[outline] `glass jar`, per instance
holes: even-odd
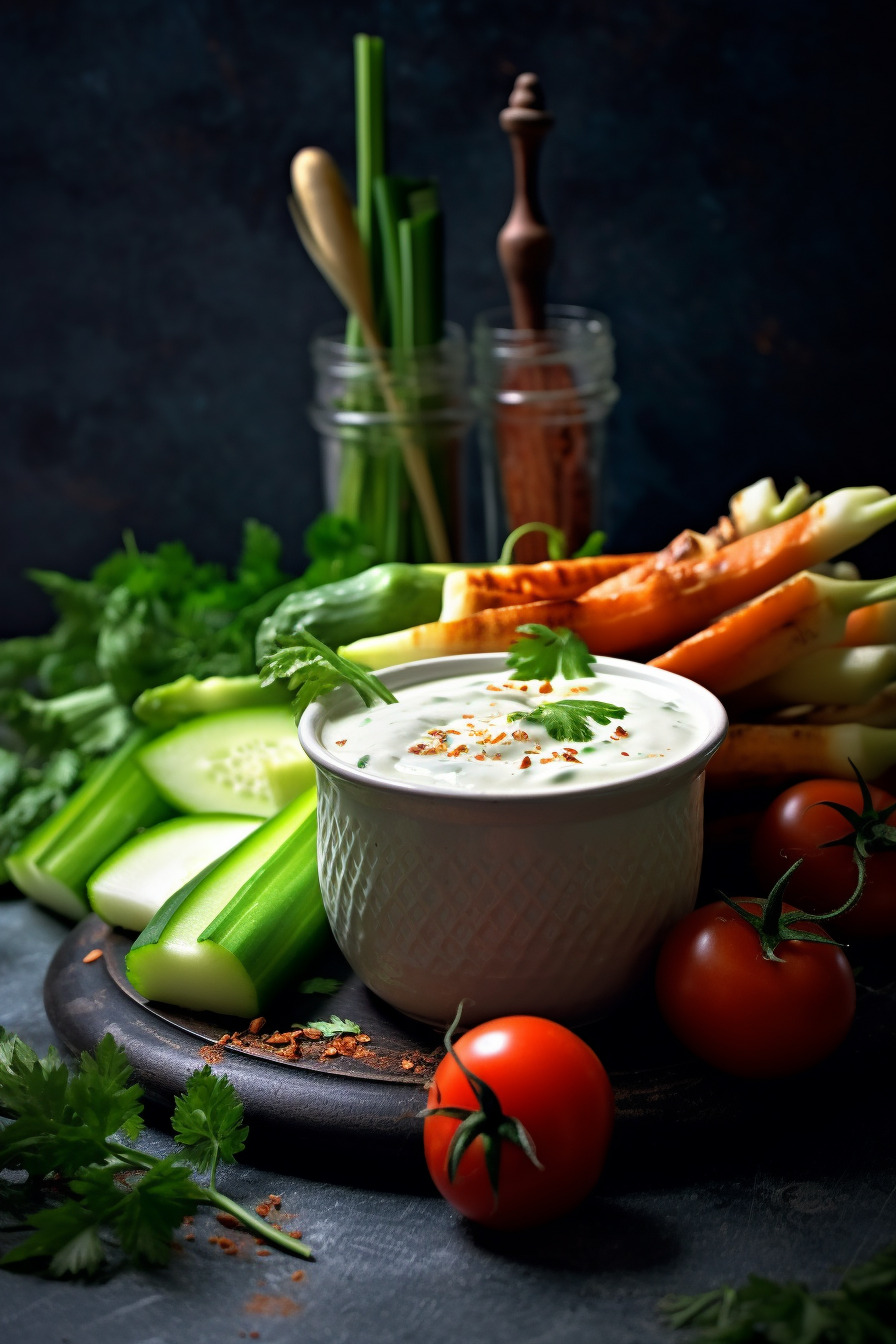
[[[473,346],[484,490],[486,537],[489,554],[497,554],[505,537],[523,524],[537,521],[557,527],[564,533],[568,555],[578,549],[601,520],[601,473],[607,418],[620,393],[614,381],[614,345],[608,319],[597,311],[571,305],[547,305],[545,332],[513,329],[509,308],[482,312],[475,320]],[[548,558],[545,535],[534,532],[520,539],[513,554],[516,561],[531,562]]]
[[[460,555],[462,526],[461,479],[464,441],[473,417],[467,387],[467,346],[461,327],[446,323],[444,338],[436,347],[375,351],[345,343],[344,324],[332,324],[315,335],[310,350],[317,383],[309,418],[322,437],[322,471],[326,508],[359,524],[378,561],[408,561],[449,560]]]

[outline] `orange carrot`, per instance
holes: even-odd
[[[696,586],[716,589],[724,600],[690,626],[693,631],[723,611],[751,599],[798,572],[840,554],[896,518],[896,497],[877,487],[839,489],[797,515],[768,528],[737,539],[705,558],[669,564],[651,573],[643,566],[632,568],[600,585],[600,597],[605,598],[612,592],[653,583],[658,601],[672,601],[676,592],[692,590]]]
[[[843,581],[804,571],[735,610],[651,661],[652,665],[686,676],[723,696],[773,674],[812,650],[835,645],[842,637],[850,611],[896,593],[896,578],[883,581]]]
[[[869,605],[851,613],[847,621],[846,629],[842,644],[849,647],[855,647],[867,645],[896,643],[896,599]]]
[[[425,625],[354,643],[345,649],[346,655],[375,669],[434,656],[505,650],[516,637],[516,627],[531,622],[570,628],[583,639],[593,653],[617,654],[665,644],[701,629],[733,607],[754,598],[800,569],[856,544],[896,517],[896,498],[875,487],[840,490],[798,516],[722,547],[710,558],[654,570],[627,591],[616,587],[626,574],[607,580],[576,599],[545,601],[484,610],[471,617]]]
[[[456,570],[446,575],[443,590],[442,621],[455,620],[492,607],[515,605],[552,598],[563,599],[577,596],[593,586],[649,558],[649,553],[609,555],[543,562],[531,565],[517,564],[478,569]]]

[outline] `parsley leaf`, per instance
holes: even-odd
[[[320,696],[346,682],[355,688],[366,706],[370,707],[379,700],[395,704],[396,698],[375,675],[342,657],[302,627],[298,627],[288,644],[264,659],[260,671],[261,685],[268,686],[279,680],[285,680],[290,691],[295,692],[292,707],[297,720],[308,705]]]
[[[245,1145],[248,1127],[241,1125],[243,1110],[232,1084],[225,1075],[216,1076],[206,1064],[191,1076],[185,1093],[176,1098],[172,1126],[179,1142],[190,1148],[190,1160],[199,1172],[210,1171],[213,1179],[218,1159],[231,1163]]]
[[[119,1142],[114,1136],[122,1130],[133,1139],[142,1127],[142,1091],[130,1082],[130,1065],[110,1035],[103,1038],[93,1056],[85,1052],[71,1073],[53,1049],[43,1060],[26,1044],[0,1027],[0,1117],[10,1122],[0,1126],[0,1172],[19,1168],[35,1179],[51,1175],[67,1180],[71,1196],[54,1207],[40,1209],[30,1215],[31,1235],[0,1258],[0,1266],[41,1259],[50,1275],[95,1274],[107,1260],[104,1232],[113,1232],[125,1254],[138,1263],[163,1264],[169,1259],[172,1231],[202,1203],[214,1205],[237,1218],[246,1229],[295,1255],[311,1258],[311,1250],[214,1188],[214,1171],[218,1160],[233,1161],[247,1137],[241,1104],[226,1075],[215,1076],[208,1066],[190,1076],[185,1094],[178,1098],[173,1123],[186,1154],[160,1159]],[[36,1195],[36,1183],[8,1182],[0,1176],[0,1196],[5,1207],[21,1206]],[[210,1169],[209,1185],[199,1186],[184,1158],[198,1171]],[[355,1024],[339,1023],[339,1030],[351,1030]]]
[[[512,645],[505,661],[514,673],[514,679],[523,681],[534,680],[549,681],[558,676],[571,680],[593,676],[592,655],[583,641],[571,631],[563,627],[552,629],[542,624],[530,623],[517,627],[517,631],[522,637]]]
[[[340,988],[343,982],[337,979],[326,977],[315,977],[302,981],[299,986],[298,993],[311,995],[320,994],[330,995]]]
[[[612,719],[622,719],[630,712],[624,708],[603,702],[577,699],[543,703],[528,711],[515,712],[508,715],[508,723],[523,719],[534,722],[542,726],[550,737],[557,741],[588,742],[594,738],[594,730],[589,724],[589,719],[603,726],[608,725]]]
[[[325,1039],[344,1034],[360,1034],[361,1029],[359,1025],[350,1020],[344,1020],[332,1014],[328,1021],[316,1021],[306,1024],[310,1028],[320,1031]]]

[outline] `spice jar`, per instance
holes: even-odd
[[[497,554],[505,536],[524,524],[535,521],[550,524],[563,532],[568,553],[574,552],[601,521],[600,484],[607,418],[620,393],[614,381],[614,345],[608,319],[600,312],[572,305],[547,305],[545,331],[526,331],[513,328],[509,308],[484,312],[475,319],[473,344],[480,447],[484,484],[486,538],[489,554]],[[521,538],[515,549],[516,560],[530,562],[548,558],[544,534],[534,533]]]
[[[321,435],[324,496],[326,508],[359,524],[378,561],[411,561],[446,560],[460,556],[462,534],[461,477],[464,441],[473,416],[466,384],[467,346],[461,327],[448,322],[442,341],[436,346],[376,351],[346,343],[343,325],[335,324],[321,330],[312,340],[311,355],[317,383],[309,417]]]

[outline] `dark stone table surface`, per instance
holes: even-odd
[[[317,1255],[314,1264],[261,1255],[249,1238],[237,1256],[226,1256],[207,1238],[222,1231],[209,1210],[197,1214],[194,1242],[183,1242],[164,1271],[118,1270],[99,1283],[50,1282],[22,1273],[0,1273],[0,1325],[4,1340],[21,1344],[177,1344],[258,1338],[270,1344],[299,1338],[311,1344],[465,1339],[470,1344],[658,1341],[673,1338],[656,1315],[656,1302],[668,1291],[696,1291],[757,1272],[832,1286],[838,1266],[869,1257],[896,1232],[892,991],[883,968],[872,987],[861,990],[856,1036],[840,1060],[766,1095],[764,1105],[739,1126],[735,1116],[699,1127],[689,1139],[665,1116],[635,1142],[621,1125],[600,1184],[578,1211],[553,1225],[526,1234],[487,1234],[462,1221],[415,1173],[399,1172],[373,1160],[359,1171],[347,1155],[350,1183],[308,1151],[249,1150],[249,1161],[225,1171],[221,1187],[250,1206],[275,1191]],[[23,899],[0,900],[0,1020],[43,1051],[54,1038],[42,1004],[41,981],[68,926]],[[142,1142],[156,1154],[170,1150],[169,1136],[151,1128]],[[300,1263],[306,1272],[298,1282],[290,1276]]]

